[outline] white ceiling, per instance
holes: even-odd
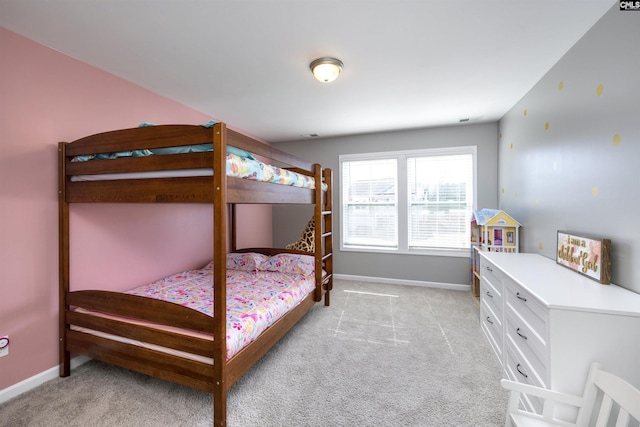
[[[498,121],[616,2],[609,0],[156,0],[0,0],[0,24],[8,29],[228,123],[233,127],[269,141],[297,140],[310,133],[321,137],[456,124],[467,117],[471,122]],[[307,65],[321,56],[335,56],[346,64],[341,76],[331,84],[315,81]]]

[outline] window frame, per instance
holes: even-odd
[[[339,155],[339,167],[340,177],[339,188],[340,230],[340,250],[348,252],[361,252],[406,255],[416,255],[462,257],[469,257],[470,246],[463,248],[409,248],[409,200],[407,174],[407,158],[411,157],[446,156],[468,154],[472,155],[472,196],[471,211],[477,210],[477,146],[473,146],[465,146],[447,147],[381,152],[347,154]],[[343,164],[354,161],[379,160],[382,159],[397,159],[397,193],[398,213],[397,222],[398,248],[385,247],[345,245],[344,232],[345,227],[344,208]]]

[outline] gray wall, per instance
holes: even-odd
[[[612,239],[612,282],[640,293],[640,166],[640,51],[637,44],[640,39],[640,13],[619,11],[617,3],[499,122],[499,205],[522,223],[521,251],[537,253],[555,260],[557,230],[580,232]]]
[[[334,176],[334,273],[338,274],[454,284],[469,284],[469,262],[468,258],[415,255],[398,255],[339,251],[340,214],[339,209],[339,155],[344,154],[378,152],[473,145],[477,146],[478,184],[478,207],[495,208],[497,204],[497,123],[486,123],[372,134],[333,138],[307,140],[274,144],[279,148],[305,159],[319,162],[325,167],[332,168]],[[273,225],[274,245],[281,246],[297,239],[313,212],[307,207],[294,208],[274,206]]]

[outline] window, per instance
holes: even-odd
[[[475,207],[475,167],[476,147],[457,147],[451,148],[340,156],[341,186],[341,250],[347,250],[434,254],[439,253],[468,255],[470,236],[469,224],[472,212]]]

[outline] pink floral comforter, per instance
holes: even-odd
[[[227,361],[307,296],[315,287],[314,276],[268,271],[251,271],[227,270]],[[178,303],[209,315],[213,315],[213,276],[210,267],[198,270],[186,271],[131,290],[127,293]]]

